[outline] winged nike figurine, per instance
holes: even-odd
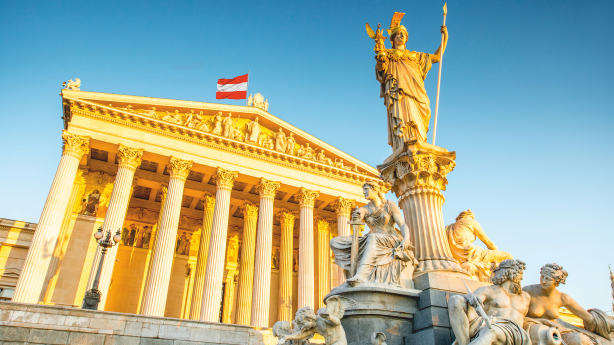
[[[278,344],[289,344],[288,341],[297,340],[303,340],[312,336],[317,333],[324,337],[326,345],[347,345],[347,339],[341,321],[346,310],[356,305],[355,300],[336,295],[325,300],[326,307],[318,310],[317,318],[310,307],[301,308],[296,314],[296,320],[292,322],[298,329],[295,333],[283,335],[283,331],[279,332],[275,332],[278,337]],[[277,327],[277,322],[273,329],[279,328],[285,328],[286,333],[288,327]]]
[[[383,29],[380,29],[381,25],[379,23],[376,32],[374,32],[371,28],[367,22],[366,24],[366,29],[368,34],[370,38],[375,40],[375,45],[374,50],[376,53],[385,52],[386,48],[384,43],[387,38],[383,36]]]

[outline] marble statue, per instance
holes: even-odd
[[[388,116],[388,142],[395,151],[403,146],[404,142],[413,139],[426,141],[429,122],[431,114],[430,101],[425,90],[424,81],[433,63],[439,62],[448,41],[448,34],[446,26],[442,26],[441,31],[444,36],[443,45],[433,54],[422,53],[406,50],[406,44],[408,37],[408,30],[400,23],[403,13],[395,13],[388,31],[392,45],[392,49],[379,51],[376,56],[376,79],[381,83],[380,97],[385,99]]]
[[[186,232],[183,232],[183,233],[179,239],[176,251],[177,254],[184,255],[189,255],[190,239],[186,236]]]
[[[100,193],[98,190],[94,190],[89,194],[87,198],[87,202],[83,214],[90,216],[95,216],[97,212],[99,203],[100,201]]]
[[[406,268],[411,270],[413,276],[413,269],[418,263],[413,254],[409,230],[399,207],[391,201],[385,199],[385,195],[391,187],[382,181],[371,180],[363,183],[363,193],[369,204],[357,209],[352,213],[352,221],[365,221],[371,231],[366,235],[359,238],[359,247],[357,255],[357,267],[355,276],[349,278],[345,282],[351,286],[356,286],[362,283],[375,283],[399,286],[401,274]],[[330,243],[331,248],[335,255],[335,263],[345,270],[350,270],[351,262],[351,256],[352,236],[339,236],[332,239]]]
[[[357,305],[353,300],[345,297],[336,295],[329,297],[325,300],[326,307],[319,310],[317,317],[311,307],[305,307],[298,310],[293,324],[295,325],[294,332],[289,334],[284,335],[277,331],[278,335],[278,344],[283,344],[290,345],[288,341],[308,339],[317,333],[324,337],[325,345],[347,345],[346,335],[343,327],[341,321],[346,310]],[[274,329],[280,330],[281,325]],[[288,331],[287,326],[285,326],[286,333]]]
[[[137,231],[138,230],[135,224],[130,224],[130,229],[126,243],[127,246],[133,246]]]
[[[256,93],[253,98],[253,106],[259,108],[263,109],[264,100],[263,96],[259,93]]]
[[[317,153],[317,161],[324,164],[333,165],[333,163],[331,159],[326,157],[325,152],[322,148],[320,152],[321,153]]]
[[[475,215],[471,210],[467,210],[460,213],[455,222],[445,228],[453,258],[459,262],[462,268],[468,271],[473,279],[479,280],[485,282],[490,282],[491,270],[503,260],[514,258],[511,254],[503,251],[499,251],[494,243],[487,236],[480,225],[475,219]],[[474,244],[478,237],[485,244],[488,249],[484,249]]]
[[[264,133],[261,133],[258,140],[258,144],[268,149],[274,149],[274,144],[275,146],[273,139],[267,134],[263,132]]]
[[[127,228],[123,228],[121,238],[121,242],[123,245],[127,245],[127,241],[129,234],[129,230]]]
[[[371,38],[375,40],[375,46],[373,50],[377,53],[382,52],[386,50],[385,45],[385,41],[387,38],[383,36],[383,29],[380,29],[381,25],[379,23],[375,32],[372,30],[368,23],[366,25],[366,29],[369,36]]]
[[[223,119],[222,125],[223,123],[223,136],[228,138],[232,138],[233,133],[232,129],[234,123],[231,117],[233,113],[228,113],[227,117]]]
[[[523,320],[528,310],[531,297],[526,292],[522,291],[521,282],[526,264],[520,260],[508,259],[501,262],[499,266],[493,270],[492,285],[480,287],[472,293],[468,291],[467,295],[454,295],[449,298],[448,305],[450,324],[455,335],[457,345],[531,345],[530,335],[523,329]]]
[[[75,78],[75,81],[72,80],[72,79],[67,82],[63,82],[63,87],[66,89],[77,91],[80,91],[80,86],[81,82],[79,78]]]
[[[315,157],[315,150],[312,148],[311,148],[309,143],[305,143],[307,144],[304,146],[301,145],[297,153],[301,158],[310,159],[314,159]]]
[[[208,126],[207,121],[204,116],[203,111],[200,111],[200,113],[196,115],[197,118],[199,122],[196,126],[196,129],[208,132],[210,131],[209,124]]]
[[[151,109],[144,112],[144,115],[154,118],[158,119],[158,116],[156,112],[156,107],[152,107]]]
[[[280,253],[278,249],[277,249],[272,253],[271,268],[274,269],[278,269],[279,267],[279,257]]]
[[[296,140],[295,139],[292,132],[291,131],[289,135],[286,139],[286,153],[292,155],[294,154]]]
[[[345,168],[343,159],[339,159],[335,158],[334,165],[335,167],[340,168]]]
[[[588,311],[578,304],[573,298],[557,289],[560,284],[565,284],[568,274],[561,266],[554,263],[544,265],[540,271],[540,284],[526,286],[522,289],[530,295],[531,299],[525,323],[525,329],[534,324],[539,324],[551,327],[555,327],[559,330],[566,345],[611,344],[610,332],[614,329],[614,322],[602,311],[598,309],[589,309]],[[559,319],[559,310],[562,306],[584,321],[584,328],[578,327]]]
[[[262,109],[267,112],[268,112],[269,105],[268,100],[265,100],[263,104],[263,108]]]
[[[166,111],[166,115],[161,119],[164,121],[166,121],[178,124],[182,124],[182,120],[181,115],[178,110],[175,110],[175,113],[171,113],[168,111]]]
[[[142,248],[147,249],[149,249],[149,245],[151,238],[152,230],[151,226],[146,226],[142,229],[144,230],[143,239],[143,243]]]
[[[258,142],[258,140],[260,132],[259,118],[257,117],[253,120],[255,121],[250,121],[247,125],[246,141],[254,143]]]
[[[143,239],[146,228],[137,228],[137,232],[136,237],[135,244],[134,246],[138,248],[142,248],[143,246]]]
[[[282,152],[286,152],[286,145],[287,145],[285,133],[284,133],[282,128],[280,127],[278,132],[276,133],[275,140],[275,150]]]
[[[215,135],[222,135],[222,123],[223,119],[222,116],[222,112],[218,112],[215,116],[213,120],[214,127],[211,133]]]
[[[253,104],[253,98],[251,93],[248,98],[247,104],[248,106],[252,106]]]
[[[189,128],[195,128],[198,124],[199,122],[194,118],[195,114],[194,115],[194,110],[190,110],[192,111],[189,113],[187,118],[185,122],[184,121],[184,126],[185,126]]]

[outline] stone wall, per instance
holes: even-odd
[[[243,344],[256,345],[265,344],[275,345],[276,341],[270,329],[227,324],[199,322],[187,320],[98,311],[89,311],[76,308],[25,304],[10,302],[0,302],[0,344],[80,344],[103,345],[119,344],[134,345],[176,345]]]

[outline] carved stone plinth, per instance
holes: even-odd
[[[392,185],[392,190],[399,199],[399,205],[404,213],[405,220],[410,230],[411,240],[416,249],[415,254],[419,264],[415,272],[415,277],[430,271],[446,271],[467,274],[452,257],[445,233],[442,211],[442,206],[445,200],[442,191],[446,189],[447,181],[446,175],[455,167],[455,152],[449,152],[445,149],[416,140],[412,140],[405,143],[403,148],[396,151],[381,164],[377,167],[380,173],[381,178]]]
[[[411,289],[397,288],[388,288],[369,286],[365,284],[357,287],[351,287],[344,285],[336,288],[326,297],[338,295],[352,299],[356,302],[356,306],[345,311],[341,322],[346,335],[348,344],[371,344],[371,336],[376,332],[383,332],[386,336],[386,344],[391,345],[405,345],[404,339],[412,334],[414,314],[418,312],[418,303],[420,291]]]

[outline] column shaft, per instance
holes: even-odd
[[[352,209],[355,205],[355,201],[339,197],[332,205],[337,214],[337,218],[338,236],[351,236],[351,232],[349,222]],[[344,283],[346,279],[344,269],[339,266],[335,264],[334,267],[335,273],[337,277],[338,282],[338,286]]]
[[[46,275],[67,207],[80,160],[84,154],[89,152],[89,138],[79,136],[63,131],[62,137],[64,142],[63,153],[47,199],[20,274],[12,301],[26,303],[38,303],[41,294]]]
[[[213,218],[209,251],[205,276],[205,281],[201,308],[200,321],[218,322],[220,313],[220,298],[223,283],[224,261],[227,238],[230,200],[231,192],[234,181],[238,176],[238,172],[231,172],[218,168],[216,176],[217,191]]]
[[[271,290],[271,262],[272,250],[273,228],[273,207],[275,192],[280,186],[280,182],[269,181],[262,178],[259,186],[260,194],[260,207],[258,221],[255,264],[254,285],[251,325],[259,327],[269,327],[270,292]]]
[[[298,297],[298,309],[308,306],[314,308],[314,253],[313,220],[313,209],[316,198],[319,196],[319,192],[301,188],[298,197],[300,205],[299,255]]]
[[[171,157],[170,169],[171,173],[169,182],[168,191],[162,214],[162,219],[157,233],[153,259],[151,266],[151,272],[143,305],[143,315],[156,316],[164,317],[170,278],[174,256],[174,252],[176,241],[184,186],[189,170],[192,166],[192,162],[188,161],[184,161]]]
[[[66,251],[69,240],[72,230],[70,227],[73,211],[77,203],[77,199],[81,196],[85,187],[85,181],[82,170],[78,170],[71,192],[68,205],[66,210],[52,258],[48,269],[41,298],[44,303],[47,304],[51,302],[56,285],[62,259]]]
[[[242,325],[250,325],[251,317],[252,298],[253,290],[254,264],[258,211],[258,206],[247,202],[242,206],[244,216],[243,239],[241,255],[241,261],[238,286],[239,288],[237,304],[236,323]]]
[[[316,225],[317,238],[318,242],[317,248],[318,262],[318,294],[317,309],[325,307],[324,298],[330,291],[330,284],[329,280],[330,276],[330,246],[329,223],[327,220],[317,217],[315,221]]]
[[[279,284],[278,321],[285,321],[290,322],[293,320],[292,309],[292,275],[293,253],[293,234],[295,215],[287,210],[284,209],[277,214],[281,228],[280,253],[280,258],[279,273],[280,271]]]
[[[190,313],[190,319],[194,320],[198,320],[200,316],[200,311],[202,303],[202,298],[204,286],[206,268],[210,241],[213,217],[215,202],[215,197],[211,195],[207,194],[203,199],[204,208],[203,227],[199,245],[199,249],[192,293],[192,297]]]
[[[102,227],[104,233],[110,230],[113,235],[117,230],[121,230],[124,222],[133,185],[134,175],[137,168],[140,165],[143,151],[132,149],[120,144],[118,152],[118,158],[119,166],[109,201],[109,203]],[[108,249],[104,259],[99,284],[99,289],[102,295],[99,306],[100,310],[104,310],[107,298],[117,254],[118,246],[117,245]],[[102,252],[102,247],[98,246],[94,259],[93,264],[88,283],[88,290],[92,286],[100,260]]]

